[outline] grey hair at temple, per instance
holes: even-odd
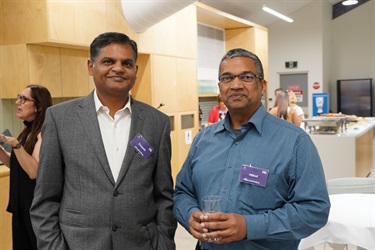
[[[253,59],[255,62],[257,72],[256,72],[258,76],[262,79],[264,79],[264,75],[263,68],[262,64],[258,56],[251,52],[241,48],[236,48],[229,51],[223,56],[221,61],[220,64],[220,66],[222,62],[227,59],[231,59],[237,57],[245,57]],[[219,74],[220,76],[220,71]]]

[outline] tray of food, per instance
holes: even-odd
[[[314,117],[309,119],[305,119],[304,122],[305,130],[311,133],[312,134],[332,134],[343,133],[346,129],[346,120],[345,116],[341,117],[325,117],[321,116],[319,117]]]

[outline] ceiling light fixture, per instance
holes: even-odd
[[[343,1],[342,4],[343,5],[347,6],[352,5],[354,5],[358,3],[358,1],[356,0],[345,0],[347,1]]]
[[[263,5],[262,9],[267,12],[280,18],[286,21],[291,23],[292,21],[293,23],[293,19],[290,18],[276,11],[269,8],[264,5]]]

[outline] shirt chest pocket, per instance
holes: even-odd
[[[239,196],[240,207],[241,206],[243,210],[251,211],[256,210],[263,210],[274,209],[282,206],[286,202],[287,192],[288,189],[278,176],[269,173],[265,188],[261,186],[239,182],[241,193]]]

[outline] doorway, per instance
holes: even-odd
[[[309,93],[308,92],[308,74],[306,73],[292,73],[290,74],[280,74],[280,87],[284,89],[285,90],[293,90],[295,93],[297,98],[297,102],[296,104],[302,108],[305,114],[305,118],[307,118],[308,114]]]

